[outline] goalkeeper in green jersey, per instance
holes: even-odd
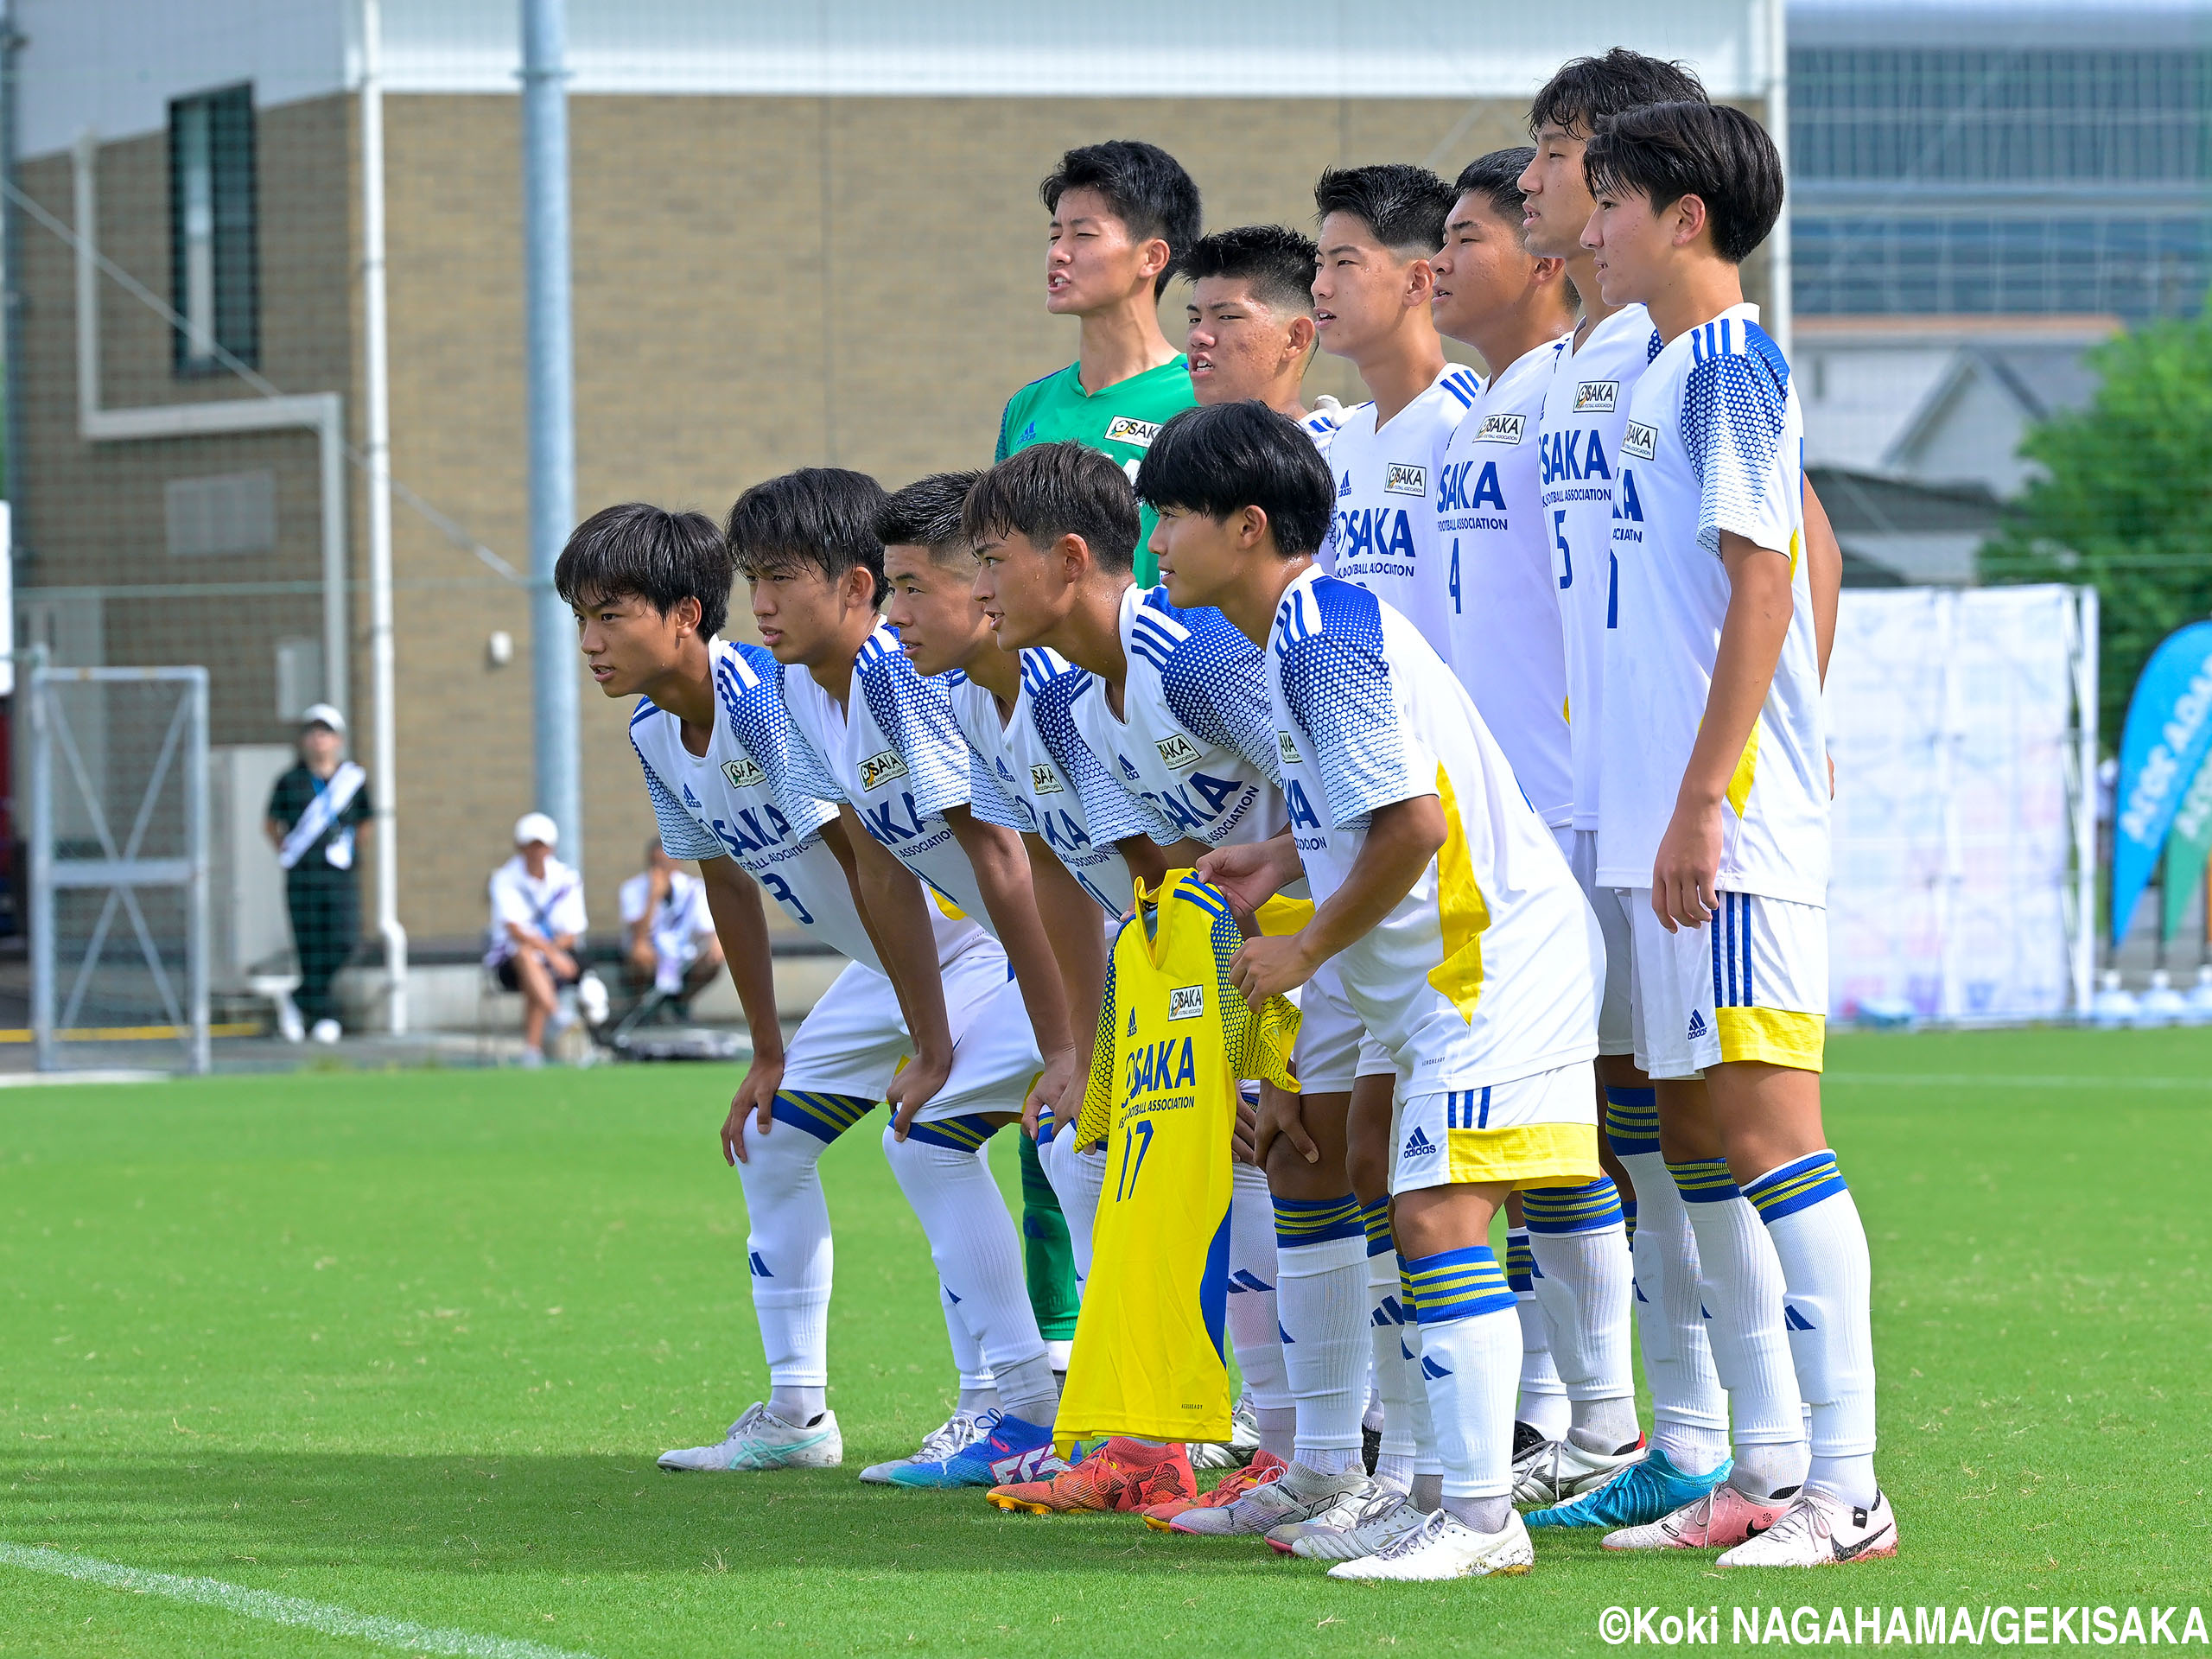
[[[1133,474],[1160,425],[1196,401],[1185,358],[1168,342],[1159,324],[1158,302],[1178,263],[1200,235],[1201,211],[1198,188],[1166,152],[1141,142],[1117,140],[1069,149],[1039,191],[1052,216],[1046,285],[1046,309],[1081,321],[1077,361],[1021,388],[1007,402],[1001,420],[994,461],[1034,443],[1069,440],[1098,449]],[[1138,545],[1136,578],[1141,587],[1156,580],[1149,544],[1154,517],[1145,510]]]

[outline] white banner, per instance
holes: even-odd
[[[2081,921],[2075,912],[2082,815],[2094,809],[2078,772],[2085,711],[2074,695],[2082,619],[2076,589],[2050,586],[1979,589],[1855,589],[1843,593],[1828,690],[1836,791],[1830,916],[1832,1016],[1849,1020],[1868,1007],[1928,1020],[1994,1022],[2062,1017],[2071,1012]]]

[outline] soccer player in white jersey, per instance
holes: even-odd
[[[1595,1116],[1586,1067],[1595,1050],[1595,925],[1560,853],[1464,690],[1408,620],[1365,591],[1324,575],[1312,556],[1332,494],[1325,468],[1292,424],[1249,404],[1191,412],[1166,426],[1140,473],[1140,488],[1156,504],[1179,572],[1266,651],[1279,766],[1292,824],[1286,836],[1217,850],[1201,867],[1246,906],[1304,874],[1317,906],[1302,931],[1247,942],[1231,971],[1251,994],[1289,989],[1331,963],[1370,1035],[1389,1052],[1400,1075],[1391,1216],[1443,1479],[1440,1510],[1423,1516],[1407,1503],[1351,1530],[1394,1530],[1369,1553],[1339,1549],[1332,1576],[1370,1580],[1437,1580],[1527,1571],[1534,1553],[1511,1500],[1511,1428],[1521,1343],[1513,1297],[1488,1241],[1492,1216],[1510,1190],[1586,1180],[1596,1175]]]
[[[1440,657],[1450,651],[1448,566],[1437,544],[1432,493],[1446,442],[1482,389],[1474,370],[1447,362],[1431,315],[1433,268],[1455,192],[1425,167],[1389,164],[1324,172],[1315,188],[1319,249],[1312,290],[1321,349],[1353,363],[1370,399],[1348,411],[1328,450],[1336,484],[1335,512],[1322,563],[1333,575],[1375,594],[1415,623]]]
[[[669,1469],[749,1471],[838,1464],[842,1444],[825,1398],[832,1243],[817,1165],[825,1147],[884,1098],[906,1116],[926,1103],[925,1134],[970,1134],[974,1114],[1007,1092],[1005,1057],[985,1044],[952,1049],[975,1007],[989,1007],[1005,980],[1002,954],[979,929],[925,907],[918,885],[894,865],[857,870],[836,808],[795,794],[787,785],[790,731],[776,663],[762,648],[720,641],[733,569],[722,535],[703,517],[634,503],[603,510],[574,532],[556,569],[556,588],[576,611],[584,658],[606,696],[638,698],[629,729],[667,849],[698,860],[711,913],[753,1036],[753,1057],[721,1127],[723,1156],[741,1171],[750,1219],[747,1258],[772,1390],[716,1445],[665,1453]],[[996,1190],[956,1168],[944,1201],[916,1205],[938,1249],[953,1259],[941,1298],[963,1372],[963,1395],[950,1419],[924,1444],[924,1460],[970,1440],[996,1402],[969,1321],[1020,1296],[986,1227],[941,1225],[947,1214]],[[762,896],[765,888],[790,920],[851,959],[784,1049]],[[906,902],[922,922],[911,936],[876,930],[857,902],[861,890],[887,915]],[[885,976],[878,938],[887,952],[911,951],[916,958],[894,982]],[[927,982],[933,995],[901,1011],[902,985]]]
[[[1573,297],[1560,259],[1532,254],[1525,245],[1520,176],[1535,153],[1526,147],[1487,154],[1463,168],[1436,270],[1433,313],[1440,334],[1478,350],[1492,372],[1473,409],[1451,435],[1434,490],[1439,542],[1449,542],[1451,661],[1535,810],[1571,859],[1573,803],[1566,670],[1550,540],[1540,498],[1540,416],[1554,366],[1573,324]],[[1525,1501],[1554,1499],[1597,1484],[1642,1455],[1630,1352],[1631,1264],[1618,1192],[1609,1173],[1580,1188],[1516,1193],[1509,1204],[1508,1275],[1519,1300],[1524,1341],[1522,1402],[1516,1417],[1516,1492]]]
[[[1302,383],[1318,346],[1311,289],[1317,249],[1311,238],[1287,226],[1256,224],[1217,232],[1199,238],[1179,259],[1177,270],[1193,284],[1186,306],[1185,356],[1197,402],[1202,406],[1253,398],[1300,423],[1325,455],[1344,412],[1335,398],[1324,396],[1310,411],[1302,402]]]
[[[1874,1376],[1866,1236],[1822,1128],[1820,1090],[1827,1001],[1829,785],[1817,630],[1804,550],[1802,418],[1788,364],[1742,296],[1739,267],[1778,217],[1784,186],[1778,152],[1759,125],[1740,110],[1677,101],[1624,112],[1599,127],[1584,154],[1595,208],[1583,236],[1607,302],[1642,302],[1661,346],[1635,389],[1622,439],[1615,512],[1619,620],[1607,636],[1605,681],[1616,715],[1603,730],[1597,880],[1630,891],[1632,988],[1639,1065],[1660,1083],[1660,1125],[1684,1192],[1726,1191],[1728,1209],[1762,1221],[1780,1263],[1782,1317],[1764,1285],[1754,1300],[1718,1225],[1698,1230],[1716,1353],[1728,1331],[1786,1323],[1796,1384],[1810,1409],[1811,1456],[1800,1488],[1764,1527],[1721,1555],[1721,1566],[1827,1565],[1895,1554],[1897,1520],[1876,1479]],[[1666,1083],[1702,1072],[1706,1089],[1685,1098]]]
[[[1211,847],[1274,836],[1287,822],[1271,768],[1271,734],[1256,649],[1215,611],[1177,608],[1162,588],[1137,588],[1131,572],[1139,505],[1118,472],[1074,444],[1038,446],[993,467],[969,495],[965,522],[980,563],[975,590],[1004,649],[1052,648],[1096,677],[1071,710],[1078,734],[1110,775],[1150,810],[1170,868],[1190,868]],[[1262,1448],[1281,1478],[1253,1485],[1251,1498],[1288,1497],[1301,1520],[1369,1484],[1359,1461],[1367,1357],[1363,1224],[1344,1171],[1343,1119],[1357,1063],[1357,1024],[1325,987],[1300,1002],[1300,1096],[1263,1093],[1254,1150],[1267,1174],[1240,1168],[1232,1220],[1232,1286],[1227,1317],[1237,1362],[1252,1388]],[[1202,1505],[1162,1522],[1175,1531],[1263,1530],[1240,1502]],[[1251,1223],[1272,1213],[1274,1271],[1267,1271],[1267,1231]],[[1282,1376],[1295,1405],[1276,1393]]]
[[[985,1160],[988,1135],[1020,1116],[1028,1090],[1047,1070],[1034,1030],[1065,1070],[1067,1014],[1057,970],[1036,913],[1026,859],[1002,801],[987,816],[970,810],[973,794],[996,795],[989,779],[976,778],[941,683],[918,677],[877,615],[883,553],[874,526],[884,494],[870,478],[842,469],[804,469],[749,488],[733,506],[724,531],[737,567],[752,586],[752,611],[767,648],[783,665],[782,690],[791,728],[787,781],[795,796],[836,803],[856,863],[900,899],[896,910],[870,902],[867,912],[885,961],[904,1003],[914,1007],[938,995],[957,1007],[957,1047],[990,1055],[993,1097],[938,1130],[933,1105],[899,1113],[884,1135],[885,1153],[916,1211],[957,1198],[924,1218],[942,1277],[960,1294],[1004,1413],[976,1446],[935,1467],[925,1465],[894,1476],[897,1484],[972,1484],[995,1463],[1046,1455],[1058,1399],[1049,1357],[1020,1280],[1020,1248]],[[914,945],[935,926],[931,913],[972,920],[1003,948],[988,963],[995,985],[937,969]],[[946,1274],[939,1239],[966,1238],[995,1268],[982,1310]]]
[[[1014,654],[1001,650],[972,594],[976,563],[961,523],[965,499],[979,474],[933,474],[889,495],[877,530],[885,547],[886,618],[897,631],[901,649],[919,674],[944,680],[957,721],[979,765],[993,774],[1020,821],[1039,914],[1058,963],[1077,1045],[1077,1077],[1088,1076],[1089,1048],[1104,985],[1107,942],[1099,920],[1116,920],[1128,907],[1136,879],[1155,887],[1166,868],[1143,807],[1113,782],[1076,734],[1065,710],[1090,676],[1046,649]],[[1090,1227],[1103,1174],[1103,1151],[1069,1168],[1050,1159],[1070,1149],[1052,1128],[1070,1114],[1057,1103],[1046,1124],[1045,1169],[1065,1210],[1078,1287],[1089,1274]]]
[[[1564,257],[1584,304],[1584,318],[1557,365],[1543,416],[1543,480],[1567,654],[1576,830],[1573,862],[1607,938],[1607,982],[1600,1002],[1600,1063],[1611,1173],[1620,1184],[1636,1262],[1637,1332],[1654,1402],[1654,1431],[1647,1458],[1605,1487],[1529,1516],[1531,1525],[1601,1526],[1616,1546],[1725,1544],[1744,1535],[1802,1476],[1805,1459],[1802,1422],[1764,1382],[1782,1373],[1782,1334],[1770,1323],[1756,1338],[1729,1336],[1717,1357],[1708,1332],[1698,1237],[1718,1233],[1715,1248],[1758,1258],[1746,1275],[1770,1305],[1778,1298],[1779,1262],[1726,1192],[1694,1178],[1686,1190],[1669,1171],[1652,1081],[1637,1067],[1630,1000],[1630,918],[1621,893],[1596,880],[1605,643],[1618,616],[1614,576],[1615,483],[1632,390],[1656,349],[1643,306],[1607,302],[1581,238],[1593,207],[1582,163],[1588,138],[1605,120],[1655,102],[1702,99],[1703,89],[1685,67],[1618,48],[1565,64],[1534,99],[1529,124],[1538,151],[1521,181],[1531,250]],[[1807,559],[1823,666],[1833,632],[1841,556],[1808,483],[1805,492]],[[1695,1523],[1653,1529],[1649,1523],[1687,1510]],[[1669,1090],[1688,1098],[1702,1085],[1677,1079]]]

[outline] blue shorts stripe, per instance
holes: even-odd
[[[995,1133],[998,1126],[977,1114],[910,1124],[907,1138],[923,1144],[971,1152],[979,1148]]]

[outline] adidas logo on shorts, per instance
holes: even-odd
[[[1402,1157],[1408,1159],[1433,1155],[1438,1149],[1426,1136],[1421,1128],[1417,1125],[1408,1136],[1402,1150]]]
[[[1703,1037],[1707,1033],[1707,1027],[1700,1011],[1694,1009],[1689,1015],[1687,1033],[1688,1039],[1694,1040]]]

